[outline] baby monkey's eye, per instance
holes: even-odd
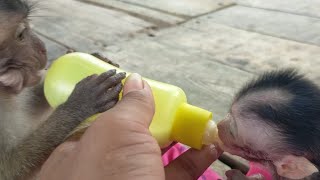
[[[229,126],[229,131],[232,137],[235,138],[235,133],[234,126],[232,122],[233,121],[230,121]]]
[[[236,124],[234,119],[231,117],[229,126],[230,130],[229,128],[230,134],[234,137],[232,138],[236,138],[238,134],[236,133],[238,133],[237,130],[237,124]]]
[[[18,27],[15,34],[15,38],[20,41],[24,40],[25,36],[25,33],[26,29],[27,29],[25,24],[23,23],[21,23]]]

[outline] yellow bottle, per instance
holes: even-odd
[[[200,108],[188,104],[185,93],[178,87],[148,79],[142,78],[147,81],[151,87],[155,100],[155,113],[149,130],[156,139],[161,147],[165,147],[173,141],[176,141],[197,149],[201,149],[202,145],[215,143],[219,141],[216,124],[212,120],[212,113]],[[102,61],[91,55],[83,53],[70,53],[61,57],[52,64],[48,71],[45,79],[44,88],[45,95],[50,105],[54,108],[64,103],[73,90],[77,82],[90,75],[95,74],[100,74],[114,68],[119,72],[124,72],[124,71]],[[94,115],[91,119],[97,118]],[[130,73],[126,72],[128,76]]]

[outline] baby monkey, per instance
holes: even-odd
[[[320,164],[320,90],[318,86],[293,69],[287,69],[283,70],[268,72],[247,84],[237,95],[226,118],[218,124],[220,138],[224,143],[224,150],[231,153],[242,157],[248,160],[259,163],[270,170],[273,174],[273,179],[320,179],[318,171]],[[226,173],[229,179],[258,179],[260,178],[246,177],[236,170],[232,170]]]
[[[119,94],[122,88],[121,80],[125,78],[125,73],[116,74],[115,70],[108,71],[100,75],[93,75],[86,78],[77,84],[74,90],[66,102],[53,111],[50,107],[45,98],[43,92],[43,81],[44,71],[47,61],[45,46],[29,27],[28,18],[31,8],[27,2],[20,0],[0,0],[0,112],[0,180],[10,180],[34,178],[35,173],[55,148],[64,141],[67,137],[81,122],[94,114],[108,110],[117,103]]]

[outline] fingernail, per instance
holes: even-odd
[[[209,148],[213,156],[218,156],[218,151],[215,145],[214,146],[213,144],[209,146]]]
[[[126,76],[126,72],[120,72],[119,74],[122,76]],[[141,76],[140,75],[140,77],[141,77]]]
[[[138,73],[134,73],[132,74],[128,77],[128,81],[130,81],[130,85],[132,82],[134,85],[135,86],[131,88],[134,88],[136,90],[140,90],[144,88],[144,87],[141,75],[137,74]]]

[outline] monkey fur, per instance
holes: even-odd
[[[223,147],[226,151],[252,161],[260,163],[269,169],[273,174],[275,179],[320,179],[319,171],[320,163],[320,88],[315,84],[304,76],[293,69],[285,69],[265,73],[258,78],[250,82],[240,90],[232,104],[230,111],[226,118],[218,124],[219,132],[220,137],[224,143]],[[229,179],[251,179],[238,174],[241,172],[233,170],[229,175]]]
[[[54,149],[65,140],[70,133],[85,119],[97,113],[105,111],[115,105],[122,87],[121,80],[125,78],[125,73],[118,74],[113,70],[104,73],[100,75],[93,75],[85,79],[78,83],[67,101],[55,110],[51,109],[44,96],[43,89],[43,78],[45,74],[44,68],[45,68],[47,61],[45,44],[30,30],[28,17],[31,11],[31,5],[25,1],[19,0],[0,0],[0,107],[0,180],[34,179],[35,173],[40,167]]]

